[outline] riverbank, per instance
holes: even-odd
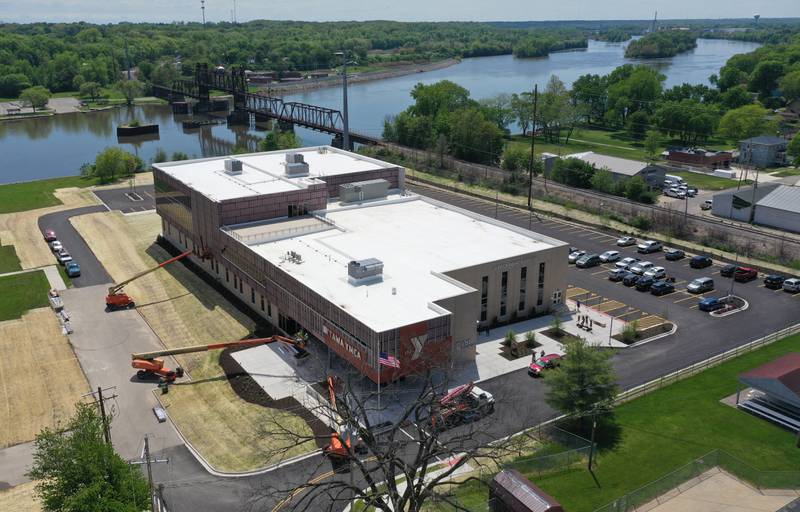
[[[91,102],[82,101],[75,97],[64,96],[66,97],[51,98],[48,104],[48,108],[34,112],[30,107],[22,107],[19,100],[0,102],[0,121],[11,121],[75,113],[86,113],[107,110],[127,105],[126,100],[117,98],[107,99],[103,101]],[[135,98],[133,104],[137,105],[160,104],[165,103],[163,100],[150,96]]]
[[[439,70],[458,64],[462,60],[454,58],[434,62],[404,66],[389,70],[382,70],[362,73],[351,76],[347,79],[349,84],[366,82],[387,79]],[[341,81],[338,75],[317,79],[309,79],[304,81],[276,84],[260,88],[264,90],[268,90],[273,94],[278,96],[288,94],[340,86]]]

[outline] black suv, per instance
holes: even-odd
[[[654,284],[655,280],[654,278],[647,276],[642,276],[636,283],[636,289],[639,291],[649,291],[652,285]]]
[[[706,256],[699,255],[693,257],[690,261],[690,267],[697,269],[705,268],[710,266],[713,264],[713,260]]]
[[[635,286],[637,282],[640,278],[640,276],[631,272],[627,273],[629,274],[626,274],[622,281],[624,285],[630,287]]]
[[[779,275],[769,275],[764,278],[764,286],[767,288],[776,290],[782,288],[783,282],[787,279],[783,276]]]
[[[674,292],[675,288],[673,284],[669,282],[663,281],[658,281],[653,283],[650,288],[651,294],[658,296],[665,295]]]
[[[721,276],[726,277],[732,277],[734,274],[737,268],[737,266],[732,264],[728,264],[724,266],[723,266],[720,271]]]

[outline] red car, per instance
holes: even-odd
[[[550,369],[559,366],[562,356],[557,354],[549,354],[539,358],[534,362],[530,364],[528,372],[531,377],[540,377],[544,369]]]
[[[57,240],[57,236],[53,230],[46,230],[44,234],[44,238],[47,243]]]
[[[734,277],[735,281],[740,282],[745,282],[753,280],[758,277],[758,272],[756,269],[748,267],[737,267],[734,273]]]

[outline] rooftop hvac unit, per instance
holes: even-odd
[[[339,201],[345,203],[362,201],[387,197],[390,184],[386,179],[375,179],[366,181],[343,184],[339,186]]]
[[[294,177],[307,176],[309,173],[309,165],[304,160],[304,156],[299,153],[287,153],[285,166],[286,168],[286,175],[290,177]]]
[[[304,163],[304,158],[303,154],[299,153],[296,153],[290,152],[286,154],[286,162],[292,164],[300,163]]]
[[[224,165],[225,173],[229,175],[237,175],[242,174],[243,170],[242,160],[228,158],[224,160]]]
[[[378,279],[382,278],[383,268],[383,262],[375,258],[366,259],[348,262],[348,277],[351,282],[360,282],[367,279]]]

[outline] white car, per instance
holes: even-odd
[[[616,241],[616,245],[619,246],[623,247],[635,245],[637,242],[636,238],[629,236],[623,236]]]
[[[644,277],[651,277],[655,279],[661,279],[666,277],[666,270],[664,267],[656,266],[651,268],[644,272]]]
[[[705,200],[700,206],[701,210],[711,210],[713,206],[713,200]]]
[[[664,193],[669,197],[672,197],[681,199],[685,199],[686,195],[685,191],[683,191],[675,187],[671,187],[673,188],[666,189]]]
[[[600,255],[600,260],[605,263],[614,262],[618,261],[620,258],[620,252],[611,250],[605,252]]]
[[[796,278],[791,278],[784,281],[782,286],[784,291],[792,293],[796,293],[800,292],[800,279]]]
[[[614,265],[618,268],[622,268],[627,270],[633,265],[640,261],[638,258],[628,257],[627,257],[619,261]]]
[[[55,241],[50,242],[50,247],[53,252],[56,253],[60,252],[63,248],[63,246],[61,242],[57,240],[53,240]]]
[[[57,259],[59,263],[63,266],[64,265],[68,262],[72,261],[74,259],[72,257],[66,249],[62,249],[57,255]]]
[[[639,261],[628,268],[633,273],[641,276],[648,270],[654,266],[653,262],[645,261]]]
[[[568,259],[568,263],[574,263],[579,259],[586,254],[586,250],[578,250],[569,254]]]

